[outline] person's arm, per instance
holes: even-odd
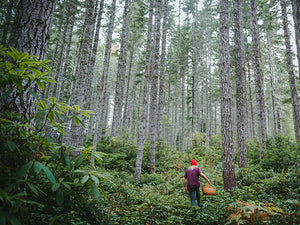
[[[185,176],[183,176],[182,183],[184,187],[184,191],[187,191],[187,189],[185,185],[186,181],[185,183]]]
[[[205,175],[205,173],[204,175],[201,171],[200,176],[207,180],[208,183],[210,183],[210,181]]]

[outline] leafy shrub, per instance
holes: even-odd
[[[267,145],[268,147],[262,162],[262,167],[265,169],[272,169],[277,172],[281,172],[282,169],[287,169],[292,167],[296,165],[300,160],[300,148],[297,144],[292,142],[289,137],[279,136],[275,136],[273,139],[269,138],[267,141]]]
[[[12,48],[8,50],[0,47],[0,82],[1,104],[5,107],[1,107],[0,118],[1,133],[0,140],[1,149],[0,158],[0,177],[1,181],[0,188],[0,212],[2,224],[35,224],[39,223],[34,217],[40,214],[40,219],[46,224],[69,219],[80,224],[76,216],[80,211],[79,206],[90,199],[100,199],[102,189],[100,184],[105,176],[94,169],[94,165],[90,163],[92,156],[101,163],[104,154],[92,151],[92,147],[83,147],[77,148],[70,146],[55,144],[47,133],[53,130],[60,135],[64,135],[64,122],[74,118],[75,124],[83,124],[79,116],[89,116],[90,111],[81,110],[78,106],[69,106],[63,103],[57,102],[55,98],[43,99],[38,98],[39,94],[34,91],[36,86],[43,90],[45,82],[54,82],[47,74],[51,72],[45,61],[38,61],[28,54],[19,52]],[[15,101],[20,101],[25,92],[31,96],[36,107],[36,111],[34,115],[15,107]],[[68,155],[72,151],[79,151],[83,154],[71,160]],[[63,216],[61,208],[73,208],[73,213],[70,210],[68,216]]]
[[[258,141],[249,141],[247,146],[248,150],[248,159],[250,164],[261,164],[262,168],[267,170],[272,169],[277,172],[281,172],[282,169],[288,169],[294,167],[299,167],[298,163],[300,159],[300,149],[299,145],[291,141],[290,137],[280,136],[275,136],[267,139],[267,149],[264,153],[262,161],[259,158],[259,148]]]

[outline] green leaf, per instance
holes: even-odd
[[[35,92],[31,89],[28,90],[29,92],[33,97],[37,98],[37,96]]]
[[[74,123],[75,121],[76,125],[78,125],[82,122],[81,121],[77,116],[74,116]]]
[[[89,177],[89,175],[85,175],[81,180],[81,183],[84,183],[88,181]]]
[[[49,120],[52,122],[54,122],[54,113],[52,109],[49,113]]]
[[[99,180],[96,176],[92,175],[91,174],[91,179],[96,183],[94,184],[99,185],[100,181],[99,183]]]
[[[64,159],[67,166],[70,171],[71,167],[69,156],[68,154],[64,154]]]
[[[62,128],[58,128],[58,131],[63,134],[65,135],[66,133],[65,132]]]
[[[80,114],[84,116],[89,118],[91,116],[88,114],[80,112]]]
[[[60,107],[62,107],[66,109],[73,110],[74,112],[74,108],[73,108],[69,106],[64,103],[59,103],[60,105]]]
[[[52,191],[54,192],[58,190],[60,186],[60,184],[58,183],[54,184],[56,185],[52,185]]]
[[[48,168],[49,167],[47,167],[43,165],[43,167],[42,167],[49,180],[55,185],[56,185],[56,181],[55,178],[52,173]]]
[[[34,162],[30,161],[29,162],[23,165],[17,172],[17,174],[18,178],[22,177],[28,172],[31,167],[33,163]]]
[[[70,190],[71,188],[72,187],[68,184],[64,182],[62,184],[68,189]]]
[[[18,88],[20,91],[23,91],[23,87],[20,81],[14,78],[11,78],[13,82]]]
[[[38,175],[40,172],[42,167],[41,163],[36,161],[34,164],[34,170]]]
[[[59,190],[56,192],[56,201],[59,206],[63,204],[64,200],[64,195],[62,190],[61,189],[57,189]]]
[[[78,111],[80,110],[80,107],[78,105],[74,105],[75,110]]]
[[[46,110],[41,110],[37,112],[36,115],[37,118],[43,116],[44,115]]]
[[[84,113],[85,114],[93,114],[95,113],[91,110],[83,110],[79,112],[82,114]]]
[[[66,109],[58,105],[56,107],[61,110],[65,112],[68,112]]]
[[[21,201],[27,204],[32,204],[36,205],[40,207],[43,207],[44,205],[39,203],[35,201],[27,200],[23,200]]]
[[[37,195],[38,196],[39,195],[38,191],[35,187],[35,185],[28,183],[27,184],[31,191]]]
[[[13,142],[8,139],[7,140],[7,144],[10,150],[13,151],[17,148],[17,145]]]
[[[53,105],[54,103],[55,105],[56,99],[57,98],[52,97],[50,99]]]
[[[40,100],[42,106],[45,110],[47,108],[47,104],[42,100]]]
[[[94,195],[96,199],[98,199],[100,194],[99,191],[98,186],[97,186],[93,183],[91,183],[91,187],[93,194]]]
[[[104,156],[103,152],[102,154],[96,151],[93,151],[91,152],[95,159],[101,164],[103,159],[102,157]]]
[[[36,81],[37,85],[42,89],[40,90],[44,90],[44,84],[42,82],[38,81]]]

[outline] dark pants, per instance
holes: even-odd
[[[197,188],[192,191],[189,191],[189,195],[191,200],[191,205],[193,206],[197,206],[196,201],[196,199],[199,206],[200,204],[200,188]]]

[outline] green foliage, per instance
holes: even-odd
[[[299,224],[299,201],[293,199],[299,199],[299,178],[297,174],[297,169],[294,165],[287,170],[278,172],[272,169],[267,170],[260,164],[254,164],[251,159],[248,169],[237,169],[238,186],[230,193],[223,191],[222,174],[222,163],[221,159],[222,151],[220,137],[214,137],[209,148],[201,141],[184,152],[175,152],[164,145],[157,160],[160,167],[155,174],[150,174],[147,167],[143,167],[143,173],[136,182],[133,177],[134,165],[129,166],[126,157],[128,150],[128,139],[114,139],[113,144],[107,139],[98,145],[103,147],[111,159],[107,159],[110,163],[105,166],[112,178],[103,184],[104,189],[107,194],[107,200],[99,202],[96,209],[92,209],[99,214],[97,222],[101,224],[226,224],[260,224],[264,223],[273,224],[283,223],[294,224]],[[208,176],[212,183],[217,189],[216,196],[201,196],[203,207],[199,208],[190,206],[188,193],[184,193],[181,181],[183,173],[189,165],[191,158],[195,158],[203,172]],[[143,161],[147,165],[148,155],[148,146],[146,142]],[[287,149],[293,148],[294,143],[287,142]],[[258,151],[258,145],[252,145],[253,151]],[[114,162],[118,165],[113,167]],[[202,186],[204,181],[201,179]]]
[[[281,136],[275,136],[275,137],[267,139],[267,149],[263,157],[262,161],[259,160],[259,148],[257,142],[248,143],[248,159],[250,159],[250,163],[256,164],[261,163],[263,169],[267,170],[272,169],[277,172],[281,172],[283,168],[284,169],[296,168],[299,167],[300,155],[300,146],[292,141],[289,137]]]
[[[288,169],[294,167],[299,167],[300,155],[300,146],[290,140],[290,138],[282,136],[275,136],[274,138],[270,139],[270,137],[267,141],[267,144],[268,148],[261,166],[265,169],[271,169],[271,167],[274,171],[279,172],[283,169]]]
[[[98,143],[95,151],[88,140],[81,148],[55,143],[50,133],[54,131],[61,136],[65,133],[64,124],[73,119],[78,125],[82,125],[81,116],[88,116],[92,112],[83,110],[76,106],[71,106],[58,102],[55,98],[43,99],[38,98],[39,93],[31,88],[36,84],[42,91],[44,83],[53,79],[47,75],[50,71],[45,62],[37,62],[30,56],[11,49],[11,51],[1,48],[1,55],[10,58],[7,62],[1,56],[0,71],[1,104],[17,99],[13,98],[28,93],[33,97],[36,110],[34,115],[26,116],[10,105],[0,110],[0,142],[1,146],[0,183],[0,224],[152,224],[257,224],[296,224],[300,223],[299,200],[300,196],[299,157],[299,146],[287,138],[282,136],[267,139],[267,152],[260,163],[258,156],[259,149],[256,139],[248,142],[248,169],[236,169],[238,186],[230,193],[223,191],[221,138],[217,136],[212,138],[208,148],[205,135],[200,133],[194,135],[193,144],[191,148],[183,152],[174,151],[164,143],[159,146],[156,157],[156,174],[149,174],[149,142],[145,143],[142,174],[137,181],[133,177],[137,152],[137,147],[130,135],[125,133],[122,138],[105,137]],[[181,181],[184,171],[189,165],[192,158],[196,159],[199,166],[217,189],[216,195],[212,196],[201,195],[202,208],[191,207],[188,194],[184,192]],[[72,151],[82,152],[77,157],[70,159],[68,154]]]
[[[57,224],[69,217],[70,222],[75,221],[79,224],[78,218],[80,214],[80,209],[86,202],[99,200],[105,195],[101,184],[105,178],[105,174],[95,170],[94,165],[90,159],[95,158],[100,164],[105,154],[91,150],[93,147],[84,147],[76,148],[72,146],[62,145],[53,142],[49,132],[54,131],[64,135],[64,122],[73,119],[78,124],[83,124],[79,116],[88,116],[93,112],[82,110],[77,106],[69,106],[63,103],[57,102],[55,98],[39,99],[39,93],[33,91],[33,87],[37,85],[43,91],[45,82],[54,82],[47,74],[51,72],[45,61],[37,61],[34,56],[19,52],[12,48],[8,50],[0,47],[0,78],[1,102],[2,106],[0,114],[0,140],[1,150],[0,157],[1,161],[0,168],[0,206],[1,224]],[[33,97],[36,110],[35,115],[26,115],[7,104],[11,103],[14,107],[16,101],[24,95],[24,93],[29,93]],[[68,158],[71,151],[79,151],[83,153],[72,159]],[[62,209],[71,209],[63,212],[69,216],[61,216]],[[85,214],[85,219],[89,220],[89,216]]]

